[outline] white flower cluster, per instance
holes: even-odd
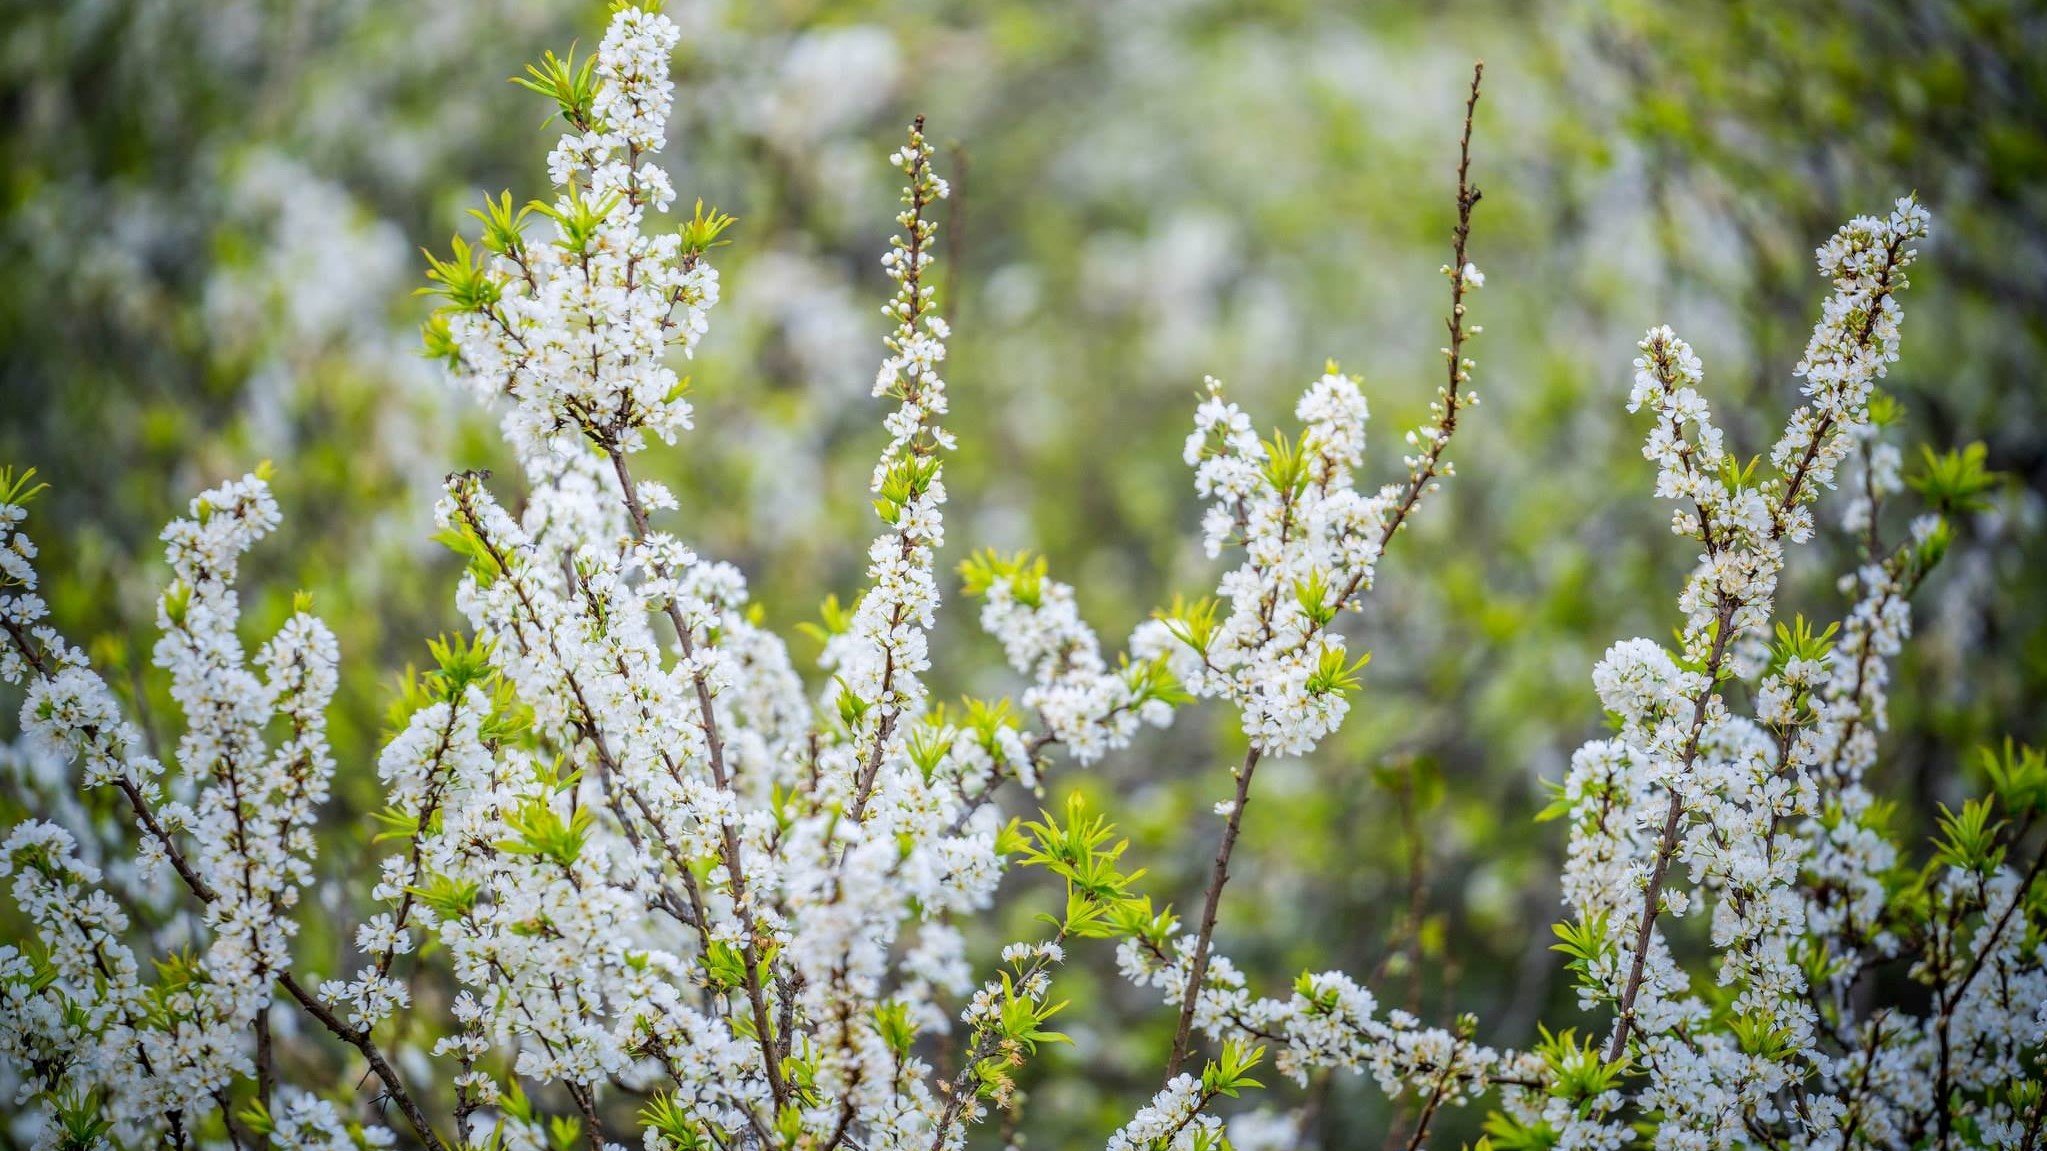
[[[1269,442],[1258,438],[1249,417],[1211,376],[1183,451],[1201,497],[1209,503],[1201,524],[1208,554],[1218,557],[1227,545],[1242,548],[1244,560],[1221,578],[1217,592],[1230,606],[1221,621],[1182,619],[1171,630],[1185,650],[1174,661],[1193,695],[1227,699],[1242,715],[1243,730],[1259,754],[1306,755],[1343,722],[1360,661],[1348,660],[1346,640],[1331,625],[1372,586],[1379,558],[1423,495],[1454,470],[1443,454],[1460,408],[1478,403],[1468,386],[1472,361],[1463,357],[1465,292],[1484,283],[1476,268],[1466,263],[1461,272],[1444,269],[1456,285],[1449,381],[1431,405],[1431,421],[1406,435],[1417,453],[1404,458],[1407,475],[1368,494],[1356,488],[1356,473],[1363,461],[1369,409],[1356,378],[1341,373],[1333,362],[1302,394],[1294,413],[1302,428],[1295,440],[1278,431]]]
[[[1125,1125],[1114,1133],[1106,1145],[1106,1151],[1201,1151],[1222,1146],[1223,1123],[1218,1119],[1202,1112],[1211,1099],[1192,1075],[1182,1074],[1175,1077]]]
[[[876,509],[889,527],[869,546],[868,589],[856,606],[848,633],[828,649],[828,665],[836,670],[836,698],[857,704],[862,713],[850,748],[857,763],[849,798],[856,819],[865,811],[885,760],[900,755],[903,718],[920,713],[926,701],[921,676],[929,667],[927,636],[939,598],[933,556],[944,540],[942,508],[946,496],[938,452],[954,449],[954,439],[936,422],[948,409],[941,371],[948,325],[933,309],[936,289],[924,279],[934,260],[935,225],[926,211],[950,191],[931,171],[931,150],[918,120],[910,129],[908,143],[889,158],[908,178],[897,223],[906,233],[894,238],[882,264],[898,288],[884,312],[896,321],[872,394],[899,401],[884,423],[891,438],[874,468],[871,484]]]
[[[1999,895],[2022,886],[2008,865],[1979,875],[1948,867],[1928,893],[1937,910],[1917,977],[1937,988],[1930,1018],[1857,1006],[1851,992],[1873,960],[1898,952],[1894,845],[1863,779],[1884,722],[1888,664],[1910,629],[1907,599],[1934,551],[1939,520],[1923,516],[1894,553],[1876,552],[1882,500],[1900,489],[1896,449],[1876,439],[1869,406],[1899,340],[1898,294],[1928,223],[1924,208],[1907,198],[1887,217],[1854,219],[1816,254],[1834,288],[1798,370],[1807,397],[1769,457],[1776,474],[1761,478],[1729,456],[1702,396],[1699,358],[1666,327],[1644,338],[1628,408],[1656,416],[1643,454],[1658,464],[1657,495],[1679,502],[1674,528],[1704,549],[1678,601],[1687,618],[1676,654],[1645,638],[1615,644],[1595,670],[1593,683],[1619,731],[1578,750],[1561,799],[1574,817],[1564,888],[1578,926],[1564,937],[1581,968],[1580,1001],[1618,1011],[1605,1062],[1639,1067],[1644,1078],[1632,1093],[1607,1091],[1561,1128],[1565,1140],[1617,1147],[1629,1137],[1624,1103],[1658,1116],[1658,1148],[1734,1148],[1780,1139],[1795,1146],[1898,1145],[1914,1127],[1953,1119],[1944,1090],[1974,1091],[2021,1072],[2047,951],[2027,951]],[[1802,619],[1769,632],[1785,543],[1810,538],[1816,498],[1859,446],[1863,480],[1843,519],[1864,540],[1865,564],[1845,582],[1856,602],[1842,624],[1817,633]],[[1704,906],[1710,907],[1713,992],[1702,989],[1657,922]],[[1745,682],[1754,715],[1735,714],[1726,693]],[[1966,1072],[1944,1055],[1966,1033],[1972,1054]],[[1979,924],[1967,941],[1947,934],[1966,921]]]
[[[666,212],[675,197],[668,177],[654,159],[664,146],[673,88],[668,65],[680,33],[667,16],[625,7],[612,20],[593,60],[548,63],[559,68],[557,99],[568,128],[547,160],[557,193],[553,201],[514,211],[509,198],[485,208],[484,253],[458,243],[454,260],[436,266],[436,277],[450,302],[445,335],[458,372],[483,398],[510,397],[505,429],[539,483],[550,480],[587,429],[601,429],[607,443],[635,452],[647,431],[672,443],[693,417],[680,380],[665,358],[672,347],[691,355],[720,292],[718,278],[688,231],[647,233],[648,213]],[[544,216],[553,235],[546,241],[528,235],[524,225],[529,213]]]
[[[1020,701],[1040,718],[1045,730],[1026,742],[1016,760],[1025,787],[1035,787],[1038,748],[1060,743],[1079,764],[1093,763],[1112,750],[1125,748],[1143,725],[1167,726],[1172,720],[1180,676],[1192,672],[1192,661],[1164,623],[1150,620],[1133,631],[1121,667],[1111,670],[1104,659],[1095,630],[1081,618],[1072,586],[1046,576],[1041,567],[1020,560],[993,566],[979,619],[984,629],[1002,643],[1009,665],[1031,681]]]
[[[0,947],[11,1008],[0,1022],[0,1042],[27,1072],[19,1081],[22,1098],[106,1098],[106,1121],[124,1140],[184,1125],[187,1110],[207,1104],[253,1070],[249,1040],[266,1029],[274,981],[289,970],[299,894],[311,877],[314,823],[334,769],[326,744],[326,710],[336,686],[337,646],[326,626],[303,610],[292,615],[251,661],[239,637],[241,614],[235,583],[241,555],[277,525],[279,512],[265,480],[253,475],[204,493],[163,534],[173,580],[158,603],[162,637],[154,650],[186,725],[176,751],[183,799],[165,791],[162,768],[85,657],[48,626],[33,567],[12,565],[0,581],[0,619],[8,643],[0,674],[27,687],[21,714],[23,733],[52,756],[78,763],[85,786],[114,788],[136,824],[140,872],[147,879],[170,867],[199,905],[168,934],[192,946],[158,965],[157,980],[148,984],[129,945],[130,919],[104,888],[99,870],[79,857],[78,833],[98,839],[112,830],[96,822],[71,831],[31,820],[8,836],[0,869],[14,876],[13,895],[37,931],[32,948]],[[0,503],[8,552],[26,560],[35,552],[18,533],[26,507]]]
[[[1616,1010],[1610,1041],[1583,1044],[1567,1029],[1518,1054],[1478,1044],[1472,1017],[1430,1028],[1339,972],[1305,973],[1285,998],[1262,998],[1213,944],[1219,902],[1259,757],[1308,753],[1343,722],[1359,668],[1335,623],[1370,587],[1385,547],[1450,466],[1444,451],[1471,393],[1464,297],[1485,282],[1464,251],[1475,192],[1461,169],[1446,380],[1398,481],[1361,492],[1367,406],[1357,381],[1331,367],[1298,400],[1299,437],[1263,440],[1212,380],[1187,444],[1211,555],[1242,548],[1211,601],[1178,605],[1135,630],[1113,668],[1068,587],[1031,559],[983,553],[963,566],[984,625],[1028,684],[1020,700],[934,705],[925,686],[943,540],[947,326],[934,307],[932,207],[947,195],[919,121],[891,160],[908,179],[885,269],[897,286],[875,395],[894,401],[870,489],[883,524],[851,608],[827,602],[816,686],[761,620],[743,575],[654,525],[675,497],[633,474],[632,457],[691,423],[669,352],[694,348],[719,286],[705,257],[730,219],[701,211],[673,234],[652,226],[676,197],[662,169],[676,26],[626,3],[590,61],[547,59],[529,75],[568,125],[548,161],[558,195],[524,212],[505,199],[482,212],[482,249],[438,261],[430,345],[503,414],[528,490],[513,509],[474,472],[449,477],[437,524],[467,565],[455,597],[472,634],[431,644],[433,666],[405,683],[377,766],[386,852],[372,881],[333,890],[367,903],[332,978],[301,982],[293,949],[331,775],[325,715],[337,687],[335,638],[302,604],[252,656],[243,643],[237,569],[280,514],[261,474],[207,491],[170,528],[155,658],[183,724],[163,763],[110,688],[49,624],[23,523],[31,490],[0,472],[0,679],[21,688],[26,739],[116,802],[117,821],[76,803],[0,839],[0,873],[32,937],[0,946],[0,1061],[41,1146],[378,1147],[398,1136],[366,1120],[389,1104],[428,1151],[562,1146],[956,1151],[988,1108],[1016,1105],[1019,1067],[1056,1040],[1053,973],[1078,940],[1120,936],[1122,973],[1182,1009],[1165,1085],[1108,1143],[1113,1150],[1220,1151],[1230,1128],[1212,1111],[1267,1054],[1285,1077],[1348,1069],[1418,1103],[1417,1148],[1436,1109],[1499,1092],[1498,1139],[1529,1147],[1703,1151],[1753,1147],[2030,1146],[2040,1131],[2041,1099],[2006,1087],[2038,1072],[2047,999],[2034,864],[2010,858],[1986,804],[1947,815],[1938,859],[1910,882],[1867,782],[1912,592],[1949,537],[1935,515],[1890,553],[1880,547],[1884,500],[1901,489],[1897,455],[1870,430],[1873,386],[1897,351],[1898,293],[1926,216],[1914,203],[1849,225],[1819,253],[1835,291],[1800,370],[1807,396],[1761,477],[1733,462],[1702,398],[1699,359],[1667,328],[1644,339],[1629,406],[1655,415],[1645,452],[1701,556],[1679,599],[1687,621],[1676,651],[1640,638],[1614,645],[1592,676],[1617,733],[1579,749],[1562,796],[1573,826],[1562,891],[1577,921],[1560,929],[1587,1007]],[[1035,789],[1052,747],[1088,764],[1199,696],[1228,701],[1249,740],[1197,929],[1133,894],[1110,826],[1083,813],[1004,827],[993,799],[1007,780]],[[1864,463],[1848,528],[1864,537],[1851,614],[1837,630],[1770,626],[1784,545],[1810,536],[1815,497],[1858,450]],[[1011,855],[1066,877],[1067,909],[1054,939],[1012,943],[978,985],[956,919],[988,910]],[[278,1045],[301,1030],[287,1003],[348,1051],[335,1083],[376,1080],[358,1096],[311,1089]],[[1897,957],[1931,993],[1925,1012],[1867,1008],[1865,973]],[[1710,963],[1691,963],[1658,923],[1709,908]],[[2047,762],[2007,756],[2002,785],[2047,811]],[[1223,1050],[1197,1074],[1180,1069],[1203,1037]],[[1238,1126],[1265,1143],[1289,1126],[1261,1115]]]
[[[1517,1057],[1476,1044],[1456,1030],[1424,1027],[1412,1014],[1397,1009],[1380,1018],[1376,997],[1346,974],[1334,971],[1301,974],[1289,998],[1256,998],[1248,991],[1245,977],[1225,956],[1211,956],[1193,1021],[1198,1030],[1220,1043],[1234,1040],[1264,1044],[1274,1048],[1274,1068],[1305,1087],[1311,1072],[1330,1069],[1368,1073],[1389,1098],[1411,1089],[1428,1092],[1439,1087],[1446,1103],[1483,1096],[1494,1072]],[[1180,1003],[1185,990],[1194,943],[1177,938],[1170,951],[1155,949],[1144,940],[1132,939],[1118,947],[1119,968],[1135,984],[1159,988],[1168,1004]]]
[[[1304,755],[1341,723],[1349,703],[1328,670],[1347,670],[1344,639],[1327,625],[1369,585],[1401,493],[1399,484],[1367,497],[1353,487],[1353,473],[1362,460],[1368,407],[1355,380],[1331,370],[1308,387],[1295,412],[1304,425],[1296,443],[1280,435],[1261,443],[1244,411],[1224,398],[1221,384],[1211,378],[1183,456],[1196,470],[1196,489],[1210,503],[1202,524],[1208,553],[1218,556],[1226,544],[1241,544],[1245,558],[1218,586],[1230,609],[1212,638],[1198,650],[1200,665],[1186,683],[1196,695],[1225,697],[1242,712],[1245,733],[1260,750],[1282,755]]]

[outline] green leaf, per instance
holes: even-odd
[[[510,82],[555,101],[557,115],[579,130],[589,130],[597,85],[594,69],[596,56],[587,57],[579,68],[575,62],[573,45],[565,59],[548,50],[538,64],[528,64],[525,75],[510,78]]]
[[[1249,1072],[1262,1061],[1264,1054],[1263,1046],[1250,1046],[1238,1039],[1224,1042],[1220,1055],[1205,1066],[1202,1075],[1202,1090],[1209,1095],[1220,1095],[1236,1098],[1242,1089],[1263,1087],[1263,1083],[1250,1077]]]
[[[1987,447],[1979,440],[1960,449],[1937,454],[1928,446],[1922,446],[1922,466],[1918,473],[1908,478],[1908,484],[1944,514],[1982,510],[1991,505],[1984,496],[2003,481],[2003,475],[1986,469]]]

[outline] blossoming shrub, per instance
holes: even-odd
[[[1447,445],[1473,405],[1466,296],[1485,281],[1465,253],[1478,192],[1468,178],[1472,84],[1460,165],[1443,385],[1394,479],[1364,486],[1367,401],[1333,363],[1300,396],[1297,432],[1264,438],[1212,379],[1187,441],[1209,555],[1234,559],[1210,597],[1176,600],[1109,655],[1043,559],[982,552],[961,566],[965,590],[1026,687],[1018,699],[933,703],[925,684],[944,533],[948,334],[929,281],[940,179],[920,122],[891,159],[907,180],[886,270],[897,286],[875,395],[893,403],[870,488],[879,520],[863,592],[824,611],[818,673],[807,681],[731,566],[701,557],[660,523],[675,496],[635,474],[634,457],[691,429],[692,408],[672,362],[695,348],[721,289],[709,256],[732,221],[700,206],[677,228],[654,227],[676,195],[661,167],[677,28],[657,12],[621,5],[594,57],[546,58],[525,77],[567,125],[549,160],[551,201],[486,204],[479,241],[433,261],[429,349],[501,415],[526,494],[509,508],[489,475],[451,475],[436,515],[467,564],[456,595],[472,634],[433,643],[434,668],[406,683],[382,757],[381,867],[356,892],[367,907],[345,975],[303,979],[293,946],[318,846],[312,831],[335,767],[323,736],[337,644],[306,603],[251,655],[242,638],[236,569],[281,517],[262,470],[203,494],[163,533],[170,568],[155,655],[185,722],[175,749],[152,748],[82,652],[48,626],[24,521],[35,490],[27,476],[0,478],[0,679],[23,686],[22,729],[108,805],[57,804],[0,843],[0,866],[30,936],[0,947],[0,1047],[23,1129],[45,1146],[556,1148],[955,1148],[1018,1098],[1018,1070],[1063,1034],[1054,982],[1068,949],[1112,940],[1123,972],[1177,1016],[1160,1088],[1109,1141],[1112,1148],[1224,1148],[1228,1102],[1279,1077],[1357,1070],[1418,1101],[1412,1149],[1444,1106],[1486,1100],[1495,1147],[2036,1146],[2042,1131],[2041,1050],[2047,1007],[2036,825],[2047,808],[2047,760],[2020,747],[1988,755],[1989,794],[1943,816],[1933,852],[1917,863],[1864,783],[1884,725],[1887,664],[1908,634],[1910,598],[1990,479],[1977,452],[1932,457],[1914,482],[1926,506],[1903,540],[1886,541],[1880,513],[1905,487],[1879,379],[1898,352],[1899,303],[1928,216],[1913,200],[1847,225],[1817,253],[1832,290],[1799,371],[1805,400],[1766,459],[1732,456],[1707,407],[1698,357],[1667,327],[1647,334],[1628,404],[1652,417],[1645,453],[1699,558],[1681,593],[1677,644],[1623,640],[1593,670],[1613,732],[1582,747],[1549,812],[1569,828],[1559,945],[1585,1009],[1520,1052],[1482,1044],[1483,1022],[1380,1011],[1370,990],[1344,972],[1305,973],[1287,990],[1258,989],[1213,945],[1232,854],[1261,760],[1308,754],[1343,722],[1365,669],[1337,622],[1371,590],[1378,560],[1450,468]],[[1197,918],[1154,900],[1108,819],[1076,800],[1033,821],[1003,821],[1004,789],[1040,790],[1059,763],[1092,764],[1202,698],[1239,713],[1247,749],[1217,810],[1225,831]],[[1772,600],[1789,548],[1814,536],[1821,496],[1848,486],[1842,524],[1862,542],[1854,611],[1837,625],[1776,621]],[[1066,899],[977,978],[959,924],[991,910],[1011,861],[1058,876]],[[1258,1112],[1237,1118],[1237,1147],[1287,1144],[1289,1124]]]

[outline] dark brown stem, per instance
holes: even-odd
[[[1379,550],[1381,556],[1433,482],[1444,472],[1444,453],[1456,430],[1463,399],[1462,385],[1466,383],[1463,348],[1469,336],[1464,323],[1467,310],[1464,300],[1467,285],[1462,271],[1468,262],[1468,244],[1472,211],[1483,193],[1469,181],[1470,145],[1484,67],[1481,61],[1475,63],[1463,121],[1457,176],[1458,217],[1453,233],[1450,315],[1445,319],[1450,344],[1444,350],[1447,360],[1447,385],[1427,445],[1416,461],[1380,533]],[[1363,565],[1354,572],[1334,601],[1339,607],[1353,602],[1377,565]],[[1294,650],[1302,650],[1325,625],[1311,623],[1301,635]]]
[[[786,1102],[786,1088],[781,1076],[780,1057],[766,1002],[760,970],[760,934],[748,896],[747,878],[737,829],[726,822],[721,825],[721,852],[728,876],[735,911],[746,934],[742,954],[748,998],[763,1057],[764,1073],[777,1109]],[[715,786],[724,791],[730,786],[712,695],[706,677],[699,671],[692,676],[707,746],[707,757]],[[645,540],[650,533],[649,520],[623,452],[613,443],[603,443],[603,447],[612,463],[637,540]],[[665,608],[685,661],[693,661],[695,651],[693,633],[674,598],[668,599]],[[657,565],[655,575],[666,580],[670,574],[665,564]]]
[[[1461,1042],[1454,1047],[1444,1069],[1437,1079],[1421,1112],[1415,1129],[1406,1144],[1406,1151],[1419,1151],[1425,1140],[1432,1121],[1440,1107],[1450,1084],[1455,1077],[1456,1059]]]
[[[1986,940],[1978,947],[1963,974],[1939,1001],[1940,1012],[1938,1026],[1938,1069],[1932,1104],[1936,1114],[1938,1136],[1937,1145],[1945,1151],[1953,1137],[1954,1109],[1949,1099],[1952,1089],[1952,1021],[1965,993],[1979,974],[2017,910],[2025,901],[2027,894],[2047,863],[2047,850],[2043,850],[2028,868],[2007,906],[1992,926]]]
[[[314,1018],[339,1038],[359,1049],[384,1085],[386,1093],[399,1107],[429,1151],[446,1151],[446,1146],[367,1033],[348,1028],[326,1006],[304,990],[288,972],[278,972],[275,977]],[[206,905],[218,898],[212,887],[199,877],[155,816],[138,787],[128,779],[116,779],[115,784],[128,800],[138,822],[159,844],[195,898]],[[4,620],[7,631],[38,673],[47,676],[47,664],[15,623]],[[88,739],[104,738],[95,728],[83,731]]]
[[[350,1027],[340,1019],[322,1002],[303,988],[289,972],[277,974],[278,983],[318,1022],[335,1036],[359,1051],[383,1085],[387,1096],[397,1105],[429,1151],[446,1151],[445,1145],[418,1104],[406,1090],[397,1075],[367,1031]]]
[[[1236,774],[1235,799],[1228,817],[1205,895],[1203,914],[1194,943],[1186,986],[1182,998],[1174,1042],[1165,1077],[1168,1082],[1178,1075],[1190,1051],[1193,1023],[1201,987],[1207,972],[1222,892],[1228,880],[1230,863],[1250,794],[1251,782],[1261,756],[1261,750],[1253,744]]]
[[[1464,326],[1466,282],[1464,274],[1472,208],[1481,200],[1482,192],[1469,182],[1470,148],[1476,106],[1479,101],[1484,64],[1481,60],[1474,65],[1461,136],[1458,172],[1458,221],[1453,231],[1453,260],[1451,264],[1451,311],[1448,320],[1447,376],[1443,406],[1431,438],[1381,535],[1382,550],[1404,523],[1430,482],[1440,473],[1444,451],[1456,428],[1465,380],[1462,350],[1468,335]]]
[[[266,1114],[275,1114],[271,1111],[275,1080],[274,1057],[269,1006],[267,1002],[258,1012],[255,1022],[257,1086],[257,1099]],[[267,1148],[271,1143],[267,1135],[258,1135],[258,1145]],[[223,1107],[223,1119],[227,1119],[227,1111]]]
[[[1660,908],[1660,898],[1670,862],[1675,852],[1684,808],[1679,783],[1696,759],[1711,701],[1717,693],[1720,674],[1730,644],[1733,603],[1722,598],[1713,645],[1705,666],[1706,685],[1694,699],[1694,711],[1686,743],[1671,783],[1669,803],[1645,894],[1629,974],[1619,1002],[1617,1027],[1605,1059],[1610,1063],[1622,1058],[1633,1025],[1634,1007],[1645,972],[1646,955]]]

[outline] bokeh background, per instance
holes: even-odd
[[[1522,1043],[1538,1017],[1573,1018],[1549,943],[1563,833],[1530,820],[1572,748],[1600,727],[1588,669],[1615,639],[1667,635],[1687,551],[1671,537],[1623,397],[1641,330],[1667,320],[1703,354],[1712,399],[1739,450],[1764,451],[1797,394],[1791,371],[1822,296],[1809,253],[1840,221],[1916,189],[1937,222],[1906,303],[1905,357],[1891,374],[1908,450],[1982,440],[2009,481],[1923,594],[1880,771],[1918,821],[1966,789],[1978,743],[2047,737],[2047,427],[2047,7],[2034,0],[1742,0],[1712,5],[1536,0],[1510,2],[670,0],[685,31],[669,160],[678,188],[739,216],[713,329],[692,368],[700,429],[647,465],[682,494],[681,534],[742,567],[791,640],[825,593],[855,591],[871,520],[863,484],[882,437],[870,395],[897,175],[881,161],[912,113],[925,113],[955,193],[942,218],[941,306],[953,317],[949,548],[1036,546],[1110,638],[1175,593],[1213,586],[1179,449],[1202,374],[1215,373],[1269,427],[1329,356],[1367,379],[1378,469],[1389,476],[1437,381],[1457,129],[1472,60],[1488,65],[1475,142],[1478,407],[1453,446],[1457,472],[1400,541],[1356,630],[1375,657],[1348,728],[1313,758],[1261,771],[1220,942],[1266,988],[1304,966],[1343,966],[1433,1019],[1473,1009],[1487,1042]],[[595,42],[605,11],[591,0],[0,0],[0,461],[36,467],[55,488],[38,506],[50,599],[160,731],[175,729],[149,663],[160,527],[199,488],[274,458],[287,525],[253,560],[253,624],[279,619],[302,587],[340,633],[347,665],[325,865],[339,878],[363,866],[386,693],[427,635],[455,627],[452,562],[431,541],[430,506],[446,470],[502,463],[492,424],[417,354],[419,246],[441,247],[485,192],[543,193],[546,109],[504,79],[545,48]],[[1160,899],[1197,899],[1239,737],[1210,709],[1091,772],[1060,771],[1050,791],[1084,786],[1119,816]],[[1083,950],[1064,981],[1076,1045],[1057,1050],[1021,1121],[1034,1147],[1095,1143],[1151,1092],[1172,1019],[1116,980],[1109,954]],[[1375,1146],[1405,1121],[1366,1081],[1318,1084],[1308,1146]],[[946,691],[1013,688],[967,605],[950,603],[935,647]],[[1793,564],[1783,609],[1836,619],[1848,547],[1830,538]],[[52,799],[65,784],[13,745],[12,697],[0,719],[0,815]],[[346,896],[330,881],[301,941],[307,969],[331,973],[343,959]],[[1438,1146],[1476,1133],[1472,1113],[1444,1119]],[[1028,929],[1029,898],[983,942]]]

